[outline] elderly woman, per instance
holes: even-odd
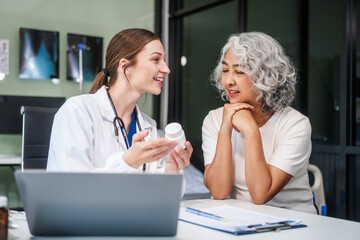
[[[210,111],[204,120],[202,131],[204,159],[205,163],[204,182],[215,199],[223,199],[229,197],[250,201],[256,204],[264,204],[312,213],[316,213],[312,200],[312,194],[309,184],[307,168],[311,151],[311,126],[308,118],[289,106],[295,97],[296,73],[293,65],[278,42],[268,35],[258,32],[250,32],[231,36],[223,48],[219,62],[213,73],[213,80],[223,99],[230,101],[223,107]]]

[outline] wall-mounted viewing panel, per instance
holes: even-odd
[[[32,29],[20,28],[20,49],[19,78],[24,79],[50,79],[59,78],[59,32],[38,30]]]
[[[103,37],[95,37],[82,35],[72,34],[67,34],[67,80],[73,80],[79,82],[80,80],[80,69],[79,64],[82,59],[83,82],[84,81],[90,82],[93,81],[96,75],[100,72],[102,68],[103,50]],[[80,58],[79,52],[82,51],[82,58]]]

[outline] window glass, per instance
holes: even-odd
[[[197,1],[191,0],[182,0],[182,4],[181,2],[177,2],[177,10],[188,9],[189,9],[205,5],[213,2],[217,0],[195,0]]]
[[[300,0],[276,0],[272,1],[262,0],[253,0],[248,2],[248,12],[247,25],[248,31],[259,31],[267,34],[279,41],[279,42],[285,50],[286,54],[290,57],[298,70],[299,70],[300,56],[300,38],[301,40],[300,31]],[[297,98],[292,105],[299,110],[299,102]],[[301,80],[298,73],[298,84],[301,84],[302,78]]]
[[[345,29],[345,1],[331,0],[326,2],[326,7],[324,7],[324,2],[319,0],[309,1],[309,41],[308,64],[309,73],[308,74],[308,112],[312,127],[312,137],[313,143],[323,144],[328,145],[339,144],[339,129],[340,103],[339,94],[341,74],[340,67],[343,60],[342,55],[344,43]]]
[[[183,127],[185,131],[187,139],[190,140],[194,147],[194,153],[191,161],[196,162],[197,156],[202,159],[201,146],[201,134],[202,122],[209,111],[218,107],[223,106],[224,103],[221,99],[215,87],[211,85],[210,78],[211,73],[217,62],[220,51],[230,34],[236,33],[236,2],[234,1],[185,17],[183,21],[183,51],[181,75],[182,93],[182,116],[181,116]],[[201,163],[197,167],[202,168]]]
[[[356,92],[355,96],[356,98],[355,102],[356,106],[356,115],[355,113],[356,120],[355,129],[356,127],[355,133],[356,131],[355,138],[355,144],[359,146],[360,144],[360,7],[359,9],[360,4],[360,0],[358,0],[357,3],[358,8],[357,17],[357,48],[356,46],[357,51],[356,68],[356,77],[355,82]]]
[[[350,174],[349,189],[350,207],[349,215],[349,219],[355,221],[360,221],[360,156],[358,155],[351,155],[350,157],[349,166],[350,164],[349,171]]]

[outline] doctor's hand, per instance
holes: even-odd
[[[149,130],[143,130],[133,135],[132,146],[123,154],[123,158],[126,163],[133,168],[137,168],[143,164],[159,160],[170,152],[176,147],[177,143],[176,141],[169,141],[165,138],[161,138],[153,140],[148,141],[144,141],[144,138],[149,134]]]
[[[185,144],[186,150],[184,149],[180,146],[178,146],[168,154],[167,159],[167,163],[165,167],[165,172],[178,172],[183,169],[190,164],[190,158],[192,154],[193,150],[193,149],[189,141],[188,140]]]

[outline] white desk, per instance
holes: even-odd
[[[333,218],[304,213],[295,211],[271,207],[264,205],[255,205],[251,203],[232,199],[226,200],[221,200],[203,199],[201,200],[195,200],[183,201],[181,205],[196,208],[213,207],[225,204],[279,217],[290,218],[302,220],[308,227],[304,228],[293,229],[276,232],[269,232],[238,236],[202,227],[185,222],[179,221],[178,226],[177,235],[173,237],[162,237],[161,239],[222,239],[260,239],[279,240],[286,239],[297,240],[295,239],[304,240],[320,239],[330,240],[335,239],[345,240],[360,239],[360,223]],[[43,238],[31,237],[27,225],[26,220],[14,220],[20,227],[17,229],[10,229],[8,240],[19,239],[46,239]],[[144,237],[109,237],[108,239],[144,239]],[[45,238],[47,239],[88,239],[89,237],[52,238],[51,238]],[[148,239],[159,239],[158,237],[149,237]],[[104,239],[104,237],[90,239]]]

